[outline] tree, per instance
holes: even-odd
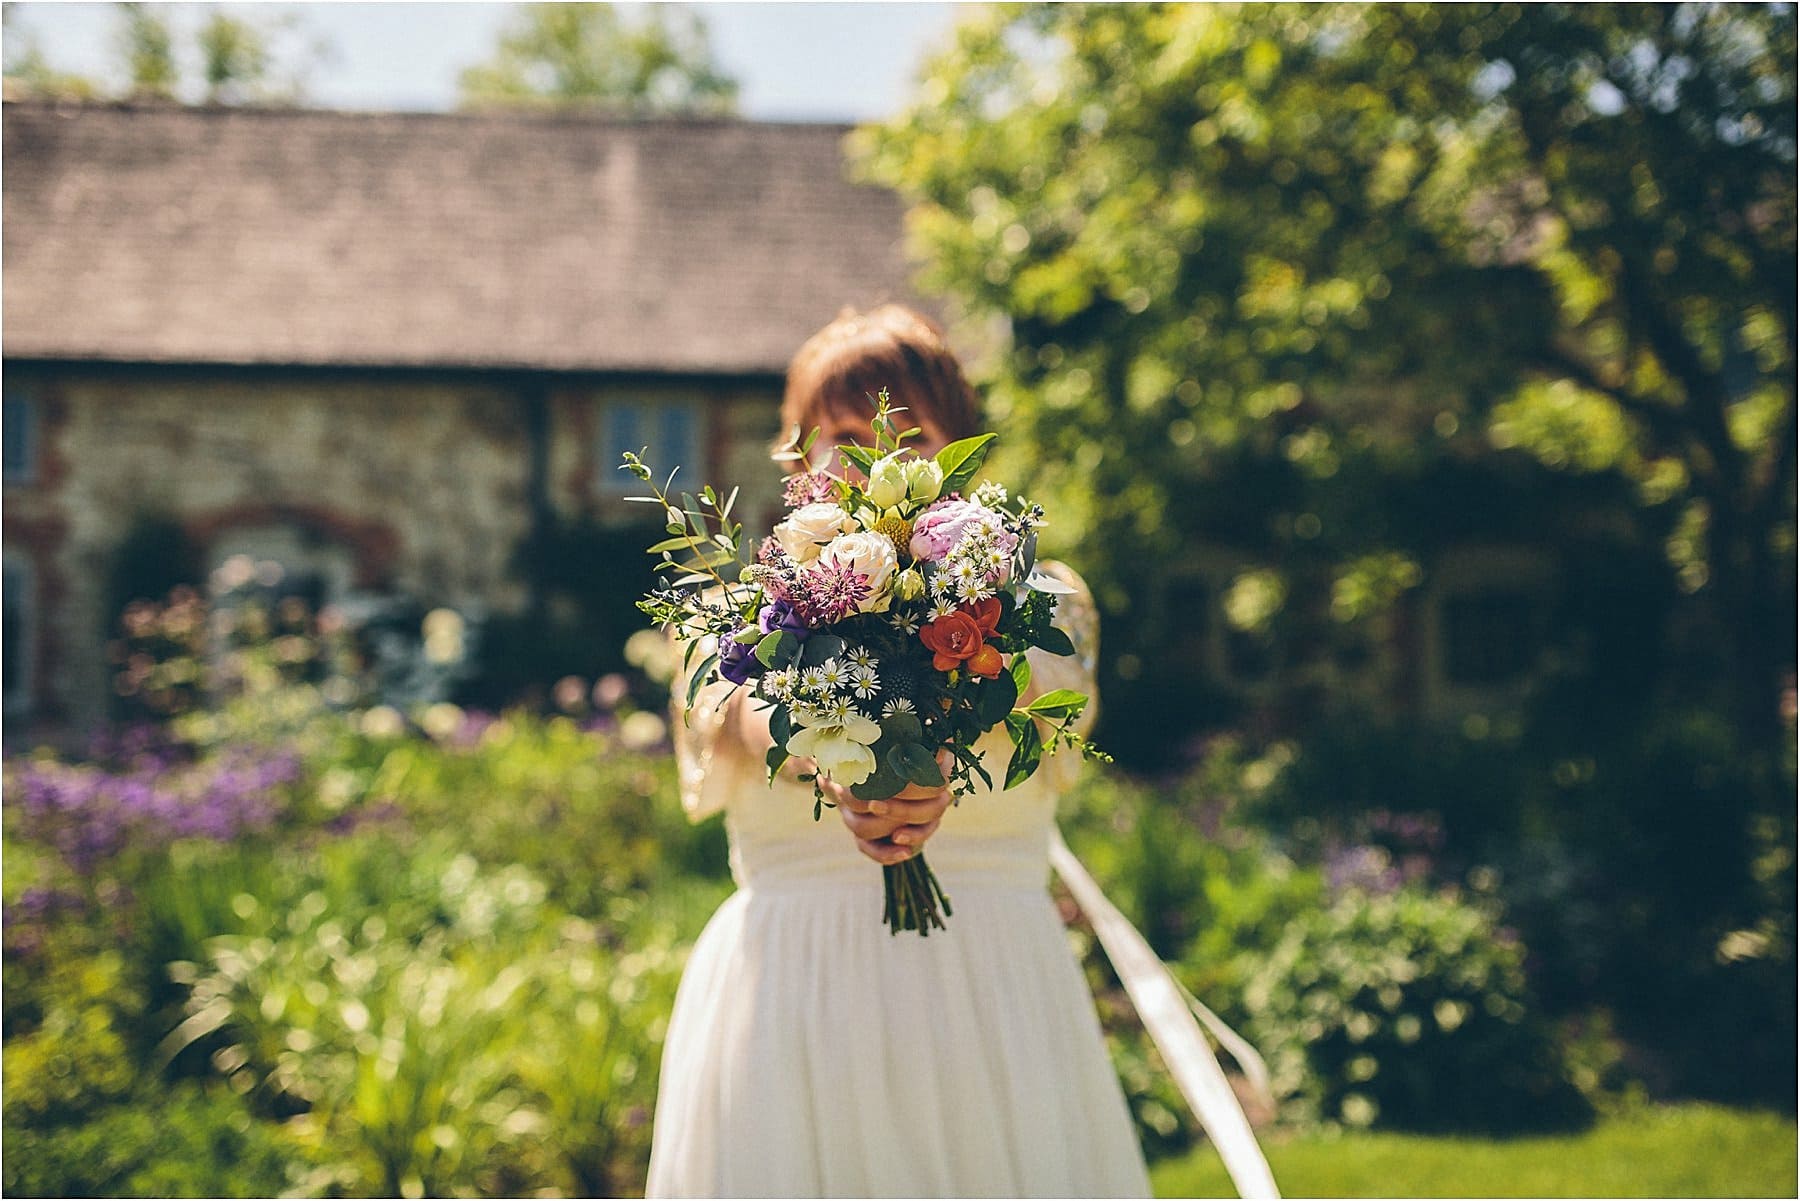
[[[117,37],[121,56],[126,62],[132,97],[172,100],[179,82],[179,73],[175,59],[175,41],[167,19],[161,10],[146,4],[119,4]]]
[[[653,5],[641,21],[628,25],[608,3],[533,4],[522,8],[489,62],[464,70],[459,81],[464,106],[589,106],[619,111],[727,114],[734,110],[738,86],[714,61],[703,24],[689,12]]]
[[[1777,692],[1794,659],[1795,16],[1792,5],[1501,6],[1063,5],[1003,9],[972,19],[926,73],[923,102],[891,123],[859,134],[864,170],[905,195],[927,287],[952,295],[971,318],[1006,317],[1011,341],[986,374],[991,403],[1034,447],[1037,486],[1062,492],[1071,532],[1087,532],[1113,609],[1146,613],[1162,566],[1212,519],[1227,530],[1277,526],[1260,550],[1290,563],[1243,579],[1245,624],[1279,610],[1308,562],[1342,622],[1342,596],[1396,597],[1418,576],[1393,546],[1393,517],[1357,499],[1440,462],[1516,470],[1522,458],[1557,476],[1628,488],[1640,542],[1667,544],[1670,576],[1699,603],[1722,650],[1721,691],[1765,746],[1778,739]],[[1220,479],[1245,459],[1264,464],[1265,496],[1221,496]]]
[[[92,80],[76,74],[60,71],[50,64],[34,37],[22,33],[14,23],[16,11],[13,5],[0,6],[0,25],[4,25],[4,98],[10,100],[28,97],[81,100],[95,98],[100,90]]]
[[[110,95],[134,100],[197,101],[209,104],[297,103],[304,97],[309,72],[334,51],[323,39],[305,39],[298,15],[239,17],[219,6],[208,6],[202,23],[193,32],[193,47],[199,61],[198,79],[183,69],[182,44],[170,10],[158,4],[121,3],[116,6],[115,66],[99,81],[53,70],[33,41],[18,43],[24,49],[14,52],[10,30],[6,66],[8,95],[92,100]]]

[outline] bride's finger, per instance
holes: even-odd
[[[830,780],[821,780],[820,785],[827,799],[843,810],[853,813],[868,814],[871,810],[869,803],[856,798],[850,790]]]
[[[905,824],[895,819],[862,813],[844,807],[839,811],[843,821],[856,838],[868,840],[885,839]]]
[[[916,848],[896,845],[884,840],[857,839],[856,843],[860,852],[886,867],[905,861],[916,853]]]
[[[946,789],[929,798],[911,801],[894,798],[873,802],[869,810],[882,816],[892,818],[903,824],[920,824],[931,821],[941,816],[949,806],[952,797]]]
[[[941,823],[941,816],[923,824],[902,826],[893,832],[889,839],[895,844],[912,848],[918,848],[932,835]]]

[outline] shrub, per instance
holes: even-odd
[[[1301,1116],[1356,1126],[1381,1125],[1420,1130],[1475,1128],[1498,1131],[1564,1125],[1587,1115],[1547,1031],[1532,1015],[1523,968],[1523,948],[1485,910],[1449,895],[1408,886],[1388,895],[1346,890],[1330,906],[1299,918],[1248,974],[1242,1004],[1251,1016],[1248,1033],[1268,1060],[1278,1093],[1297,1102]]]

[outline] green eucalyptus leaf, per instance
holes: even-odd
[[[804,641],[799,662],[802,667],[816,666],[843,653],[846,646],[845,640],[839,636],[826,634],[812,634]]]
[[[755,651],[755,657],[766,667],[774,668],[787,665],[799,651],[801,643],[794,635],[785,631],[777,631],[766,635],[758,642]]]
[[[944,782],[944,776],[931,751],[918,742],[902,742],[887,753],[886,762],[890,768],[907,778],[909,782],[925,787],[941,787]]]
[[[712,672],[719,662],[720,656],[716,652],[708,655],[693,673],[689,681],[686,698],[686,707],[691,710],[695,703],[699,690],[711,681]]]
[[[862,782],[850,788],[852,795],[862,800],[874,800],[892,797],[904,789],[907,783],[906,776],[892,769],[878,754],[878,769]]]
[[[883,741],[890,739],[902,742],[915,742],[921,740],[923,733],[922,723],[916,714],[908,712],[897,712],[881,719],[880,724],[883,734]]]
[[[866,448],[858,446],[838,446],[838,451],[843,458],[860,469],[866,474],[871,468],[877,457],[874,452]]]

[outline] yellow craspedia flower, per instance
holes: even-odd
[[[874,532],[884,535],[902,552],[906,551],[910,544],[914,523],[902,517],[896,512],[890,511],[878,519],[872,528]]]

